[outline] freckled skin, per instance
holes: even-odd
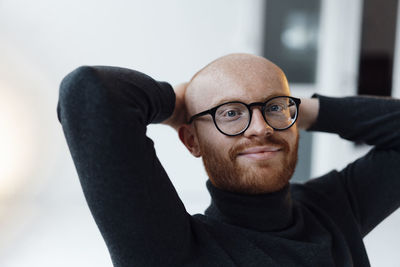
[[[244,134],[233,137],[225,136],[217,130],[209,114],[196,120],[189,126],[185,127],[183,134],[189,142],[184,142],[194,156],[202,158],[211,181],[215,186],[226,190],[253,194],[277,191],[287,184],[293,173],[297,159],[298,131],[296,124],[284,131],[275,131],[266,124],[259,109],[254,107],[251,124]],[[218,104],[229,101],[238,100],[247,103],[264,101],[272,96],[281,95],[290,95],[289,87],[285,76],[281,69],[271,62],[264,58],[246,54],[231,54],[214,61],[195,74],[186,89],[185,102],[189,117],[195,114],[213,107]],[[229,153],[237,146],[251,147],[257,145],[276,144],[286,144],[286,148],[270,159],[263,161],[256,160],[246,157],[237,157],[233,159],[229,157]]]

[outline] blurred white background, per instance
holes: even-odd
[[[244,52],[262,55],[265,0],[205,0],[201,1],[185,0],[114,1],[40,0],[0,0],[0,267],[46,266],[112,266],[108,252],[84,199],[75,169],[56,114],[59,83],[66,74],[81,65],[111,65],[137,69],[159,80],[165,80],[173,84],[188,80],[196,71],[215,58],[233,52]],[[361,1],[321,1],[321,23],[318,41],[319,53],[316,85],[306,87],[292,83],[293,94],[310,96],[314,92],[331,95],[355,95],[360,36]],[[148,132],[155,142],[158,155],[170,176],[189,213],[202,213],[209,203],[209,197],[205,187],[206,176],[200,160],[192,157],[179,142],[175,132],[165,126],[151,125]],[[343,166],[365,152],[366,148],[358,149],[334,136],[316,133],[313,143],[311,174],[315,176]],[[400,213],[396,212],[365,239],[372,266],[397,266],[400,259],[397,245],[400,232],[396,227],[400,222]],[[400,97],[399,41],[396,42],[393,96]],[[335,151],[334,156],[326,155],[325,151]]]

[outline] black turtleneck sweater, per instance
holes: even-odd
[[[286,266],[352,266],[367,267],[369,263],[362,239],[378,224],[400,206],[400,100],[360,97],[334,98],[319,96],[320,109],[317,121],[310,130],[335,133],[346,139],[375,145],[371,152],[339,171],[334,171],[304,184],[292,184],[275,193],[255,195],[249,195],[227,192],[214,187],[208,180],[207,185],[212,201],[205,214],[189,215],[156,155],[152,141],[146,135],[146,125],[166,120],[172,113],[175,103],[175,96],[172,88],[168,83],[156,81],[141,73],[126,69],[110,67],[81,67],[69,74],[61,83],[58,107],[58,114],[87,202],[109,250],[114,266]]]

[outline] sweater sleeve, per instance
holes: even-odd
[[[320,99],[320,110],[316,123],[308,130],[335,133],[345,139],[374,146],[368,154],[350,164],[340,172],[333,172],[325,177],[333,177],[332,181],[316,181],[312,183],[331,188],[325,188],[326,195],[344,197],[351,208],[354,217],[358,223],[361,235],[364,236],[400,206],[400,101],[392,98],[372,97],[368,96],[337,98],[314,95]],[[326,153],[335,153],[334,150]]]
[[[156,155],[152,140],[146,136],[146,127],[149,123],[162,121],[172,114],[175,103],[175,95],[172,88],[168,83],[156,81],[142,73],[124,68],[98,66],[93,67],[84,66],[75,70],[65,77],[61,83],[57,111],[80,181],[87,203],[110,252],[114,266],[173,266],[182,259],[188,247],[190,235],[189,217],[171,182]]]

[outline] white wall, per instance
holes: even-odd
[[[332,1],[326,0],[322,2],[322,7],[320,35],[320,46],[318,62],[317,81],[318,92],[329,96],[347,96],[356,94],[359,53],[361,29],[362,0],[349,1],[341,0]],[[313,176],[319,176],[334,168],[341,169],[349,162],[359,156],[355,153],[353,143],[342,140],[337,135],[323,134],[317,134],[315,138],[313,149],[313,161],[319,163],[312,166],[312,170]],[[342,156],[338,157],[336,153],[327,154],[326,151],[337,151]]]
[[[58,86],[62,78],[70,71],[80,65],[114,65],[137,69],[159,79],[175,83],[187,80],[199,69],[215,58],[233,52],[246,52],[260,54],[263,2],[259,0],[190,1],[186,0],[115,1],[95,0],[79,1],[75,0],[61,1],[40,0],[36,1],[2,0],[0,4],[0,112],[0,127],[8,130],[0,136],[1,158],[13,162],[17,166],[4,168],[0,176],[0,266],[10,267],[31,266],[111,266],[108,253],[84,200],[66,143],[56,116]],[[164,126],[150,126],[148,133],[155,140],[158,155],[174,183],[189,213],[202,213],[210,201],[205,186],[206,176],[201,162],[190,156],[179,142],[175,132]]]

